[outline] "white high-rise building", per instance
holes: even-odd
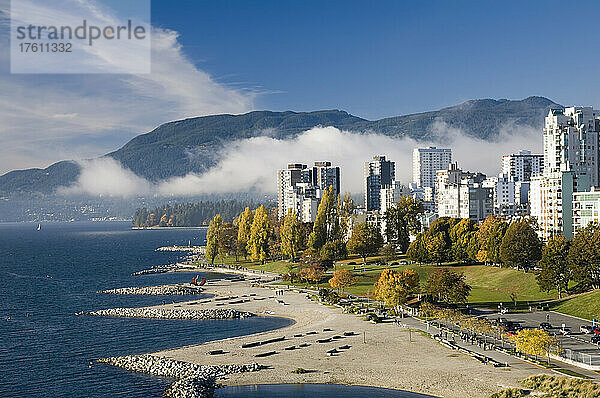
[[[597,187],[599,182],[598,178],[599,172],[598,151],[598,137],[600,130],[600,121],[598,117],[598,111],[594,111],[591,107],[570,107],[563,109],[551,110],[545,120],[544,137],[544,171],[549,174],[560,172],[574,172],[577,176],[588,175],[590,185]]]
[[[418,188],[425,187],[434,188],[435,186],[438,170],[447,170],[452,160],[451,149],[431,147],[427,148],[415,148],[413,151],[413,181]]]
[[[436,204],[439,217],[469,218],[475,221],[481,221],[493,213],[493,192],[492,188],[482,186],[486,176],[480,173],[470,173],[461,171],[454,162],[448,170],[440,170],[437,172],[436,193]]]
[[[575,234],[581,229],[586,228],[591,222],[600,223],[600,190],[592,188],[589,192],[577,192],[573,193],[573,229]]]
[[[515,181],[507,174],[501,173],[496,177],[491,177],[486,179],[482,184],[485,187],[492,188],[493,192],[494,206],[496,213],[503,213],[503,209],[507,209],[515,206],[516,199],[515,192]]]
[[[330,186],[334,186],[335,195],[339,194],[340,184],[340,171],[339,167],[332,167],[330,162],[315,162],[314,168],[308,168],[306,164],[296,163],[288,164],[286,169],[278,170],[277,177],[278,205],[278,218],[284,218],[290,209],[295,210],[302,222],[314,222],[316,217],[317,208],[323,191]]]
[[[505,155],[502,159],[502,173],[507,175],[515,181],[530,181],[533,176],[541,175],[543,171],[543,155],[539,154],[531,154],[531,151],[526,150],[522,150],[517,154]]]
[[[531,215],[536,218],[539,226],[539,234],[544,239],[557,235],[563,235],[568,238],[573,237],[573,193],[586,191],[592,186],[598,186],[599,180],[598,144],[600,131],[600,121],[598,117],[598,112],[589,107],[570,107],[563,110],[559,109],[550,110],[546,117],[543,137],[544,147],[544,163],[542,176],[532,178],[529,194],[531,209]]]

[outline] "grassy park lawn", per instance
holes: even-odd
[[[600,318],[600,290],[596,290],[558,302],[552,309],[552,310],[574,316],[590,320]]]
[[[413,269],[419,274],[421,282],[424,285],[430,273],[437,268],[446,267],[456,272],[461,272],[465,274],[468,283],[473,287],[469,299],[470,303],[509,303],[511,293],[515,293],[517,300],[521,302],[551,300],[557,297],[556,292],[547,293],[540,291],[533,273],[527,273],[510,268],[503,268],[481,265],[458,265],[454,262],[439,266],[433,265],[419,265],[415,264],[391,266],[387,267],[396,270]],[[345,290],[349,293],[365,295],[372,289],[380,274],[386,266],[372,265],[363,265],[361,258],[353,257],[336,263],[335,270],[347,269],[353,272],[358,279],[357,283]],[[262,264],[240,258],[237,264],[232,256],[224,259],[217,259],[215,263],[235,264],[248,268],[269,272],[283,274],[288,272],[290,263],[286,260],[275,261]],[[329,288],[328,280],[330,276],[329,272],[319,286]],[[380,261],[380,257],[369,257],[366,262]],[[402,256],[393,261],[399,262],[407,260]],[[296,272],[300,269],[294,264]],[[364,266],[366,271],[359,272]],[[301,282],[296,285],[303,286]],[[600,293],[596,298],[600,299]],[[357,265],[348,264],[352,262]]]
[[[527,273],[510,268],[503,268],[480,265],[444,265],[440,266],[428,265],[401,265],[388,267],[395,270],[413,269],[419,274],[422,285],[424,285],[429,275],[437,268],[446,267],[456,272],[461,272],[465,274],[468,283],[473,287],[469,299],[469,303],[487,303],[510,302],[510,295],[514,292],[519,302],[550,300],[556,298],[556,292],[547,293],[540,291],[533,273]],[[356,284],[345,290],[349,293],[365,295],[372,289],[382,270],[386,266],[366,266],[367,270],[360,272],[361,265],[357,265],[354,274],[359,278]],[[341,266],[337,265],[336,269],[346,268],[352,270],[352,266]],[[320,284],[321,287],[329,287],[327,282]]]

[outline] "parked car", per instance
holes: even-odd
[[[401,265],[405,265],[408,264],[407,261],[401,261],[400,263]]]
[[[594,329],[592,326],[586,325],[582,325],[580,328],[580,332],[585,334],[589,334],[594,333]]]
[[[543,322],[541,323],[540,324],[540,329],[547,330],[552,328],[551,324],[547,322]]]
[[[591,337],[591,343],[594,344],[600,344],[600,335],[595,335]]]
[[[593,333],[597,334],[595,335],[600,335],[600,327],[597,326],[593,328]]]

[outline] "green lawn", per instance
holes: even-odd
[[[509,303],[511,293],[515,292],[517,300],[521,302],[549,300],[557,298],[556,292],[547,293],[540,291],[533,273],[527,273],[510,268],[503,268],[481,265],[458,265],[453,262],[439,266],[433,265],[403,265],[388,267],[395,270],[414,269],[419,275],[423,286],[430,273],[436,269],[446,267],[456,272],[463,272],[466,276],[467,281],[472,287],[469,303]],[[370,270],[363,272],[358,271],[363,267],[361,258],[350,258],[336,264],[335,269],[350,269],[358,278],[358,282],[345,290],[350,293],[365,295],[371,290],[385,266],[368,265],[363,266]],[[285,260],[281,261],[269,262],[262,264],[248,260],[239,259],[238,265],[245,267],[275,273],[283,274],[288,272],[289,262]],[[218,263],[235,264],[235,258],[225,258],[224,260],[218,259]],[[329,287],[327,280],[331,277],[328,273],[319,286],[324,287]],[[379,256],[366,259],[370,261],[378,261]],[[405,261],[405,257],[401,256],[393,261]],[[357,265],[348,265],[353,261]],[[299,266],[295,265],[297,272]]]
[[[264,265],[259,262],[254,262],[248,259],[244,260],[241,256],[236,263],[235,257],[226,257],[224,258],[219,258],[215,259],[215,264],[220,264],[239,265],[239,266],[263,271],[276,273],[281,274],[288,272],[288,268],[289,262],[284,260],[280,261],[266,262]]]
[[[388,268],[400,271],[406,269],[413,269],[419,274],[422,285],[424,285],[430,273],[437,268],[448,268],[456,272],[463,272],[472,288],[469,303],[510,303],[510,293],[514,292],[519,302],[548,300],[556,298],[556,292],[545,293],[539,290],[534,274],[507,268],[501,268],[481,265],[461,266],[453,266],[445,265],[441,266],[427,265],[401,265]],[[370,268],[378,268],[363,272],[359,272],[360,265],[357,265],[354,273],[358,278],[358,282],[345,290],[350,293],[362,295],[366,295],[373,287],[384,267],[377,266],[366,266]],[[352,266],[343,266],[337,265],[336,269],[346,268],[352,270]],[[326,281],[320,284],[321,287],[330,287]]]
[[[600,290],[596,290],[562,301],[556,304],[552,309],[558,312],[590,320],[595,319],[600,319]]]

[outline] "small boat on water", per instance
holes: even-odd
[[[37,231],[40,231],[41,229],[41,224],[38,224]]]

